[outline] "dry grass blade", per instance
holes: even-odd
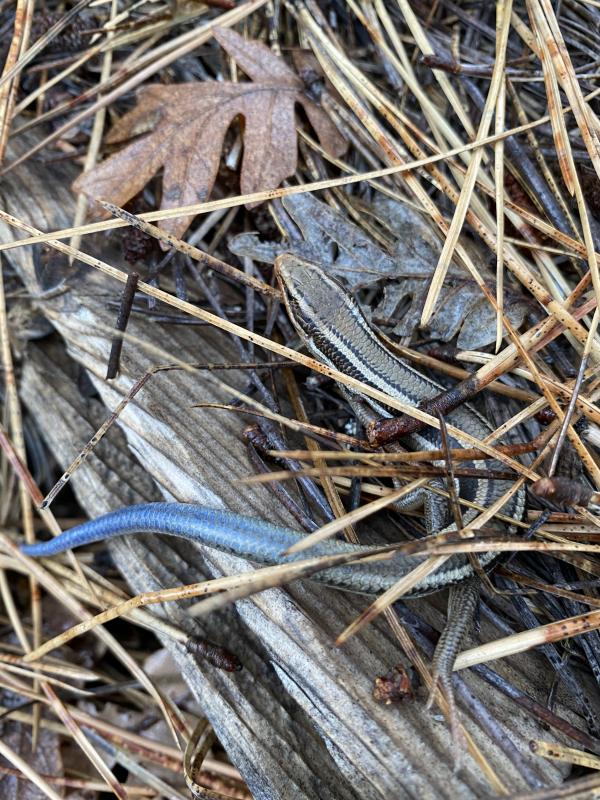
[[[483,155],[483,149],[479,148],[475,152],[469,165],[456,209],[436,268],[422,313],[421,324],[425,325],[429,322],[440,293],[462,229],[474,188]],[[496,43],[496,58],[491,83],[477,133],[477,142],[487,137],[504,79],[504,67],[513,0],[498,0],[496,8],[498,36]]]
[[[558,597],[570,599],[576,602],[584,603],[592,608],[596,608],[600,607],[600,600],[588,594],[582,594],[578,592],[572,591],[528,578],[517,573],[511,572],[509,569],[501,568],[501,573],[505,575],[518,584],[552,594]]]
[[[27,457],[20,400],[19,399],[11,349],[4,282],[4,276],[0,272],[0,348],[4,377],[6,402],[10,419],[11,431],[15,454],[27,472]],[[19,498],[21,513],[21,521],[26,541],[32,544],[35,540],[32,503],[29,494],[29,482],[22,479],[19,483]],[[42,606],[39,588],[35,579],[30,577],[31,606],[31,616],[33,627],[33,647],[40,645],[42,637]],[[37,742],[40,712],[39,705],[34,711],[35,723],[33,731],[33,743]],[[25,651],[31,646],[21,627],[20,639]],[[40,687],[39,681],[34,681],[34,690],[38,691]],[[8,604],[6,609],[12,608]],[[15,630],[19,630],[18,624]]]
[[[600,144],[595,127],[596,120],[591,119],[591,110],[585,102],[578,84],[552,9],[544,0],[528,0],[528,7],[533,26],[536,31],[545,78],[549,110],[551,116],[558,159],[565,183],[570,193],[576,195],[590,271],[597,299],[600,297],[600,279],[588,214],[574,160],[562,110],[559,88],[559,80],[571,104],[583,138],[599,176],[600,155],[599,150]]]
[[[475,138],[475,131],[471,121],[463,106],[460,98],[446,74],[440,70],[432,70],[435,76],[466,132],[470,138]],[[435,53],[419,20],[407,0],[397,0],[400,9],[410,31],[414,37],[416,43],[423,55],[434,55]]]
[[[84,163],[84,171],[90,170],[96,162],[100,151],[101,140],[106,118],[106,108],[100,108],[94,116],[92,130]],[[88,206],[87,198],[82,194],[78,194],[73,224],[76,228],[84,222]],[[103,54],[100,83],[109,79],[112,67],[112,51],[109,46]],[[117,15],[117,5],[116,0],[112,0],[111,5],[110,18],[107,24],[108,31],[106,40],[108,44],[114,37],[114,31],[109,29],[114,25]],[[81,240],[75,236],[71,241],[71,246],[78,248]]]
[[[13,630],[21,647],[24,652],[28,651],[30,646],[28,637],[22,622],[21,617],[17,609],[7,578],[5,570],[3,568],[0,572],[0,595],[7,615],[12,625]]]
[[[347,466],[325,468],[321,465],[313,467],[305,467],[295,470],[281,470],[263,474],[256,474],[242,480],[245,485],[254,485],[277,481],[284,481],[300,476],[319,477],[322,483],[327,478],[344,476],[349,477],[379,478],[386,477],[405,479],[424,475],[429,476],[450,476],[447,467],[439,466],[425,466],[415,465],[411,467],[391,466]],[[509,480],[513,477],[512,473],[495,470],[484,470],[473,468],[459,468],[453,469],[453,474],[458,477],[479,477],[483,479]]]
[[[98,673],[80,666],[74,666],[62,660],[54,660],[46,662],[28,662],[28,667],[50,675],[57,674],[70,678],[74,681],[91,682],[97,681],[99,677]],[[0,653],[0,662],[9,665],[22,665],[26,662],[19,656]]]
[[[503,638],[465,651],[458,656],[455,666],[455,671],[493,660],[524,652],[531,649],[548,643],[562,641],[600,628],[600,611],[593,611],[586,614],[581,614]]]
[[[26,487],[29,496],[36,506],[39,506],[43,499],[40,490],[26,465],[18,454],[14,445],[4,427],[0,423],[0,448],[4,456],[10,464],[15,474]]]
[[[562,111],[562,106],[555,66],[549,48],[548,39],[550,32],[538,0],[527,0],[527,5],[533,28],[536,34],[545,80],[549,114],[553,130],[554,140],[558,161],[565,184],[570,194],[573,195],[575,190],[575,168],[567,129]]]
[[[249,573],[205,581],[197,584],[145,593],[129,599],[82,622],[43,644],[23,658],[25,662],[37,660],[77,637],[116,618],[129,614],[132,610],[155,604],[183,600],[203,595],[220,594],[210,606],[204,601],[191,607],[189,613],[195,615],[228,605],[236,600],[266,589],[285,584],[302,577],[308,577],[318,572],[331,567],[359,560],[356,554],[343,554],[332,556],[311,558],[289,564],[260,568]],[[370,558],[377,555],[376,550],[364,557]]]
[[[127,800],[127,793],[95,748],[90,742],[79,725],[73,718],[64,704],[47,681],[43,681],[41,685],[44,693],[49,701],[50,707],[70,733],[74,741],[79,747],[102,778],[111,788],[115,796],[123,800]]]
[[[505,210],[504,205],[504,143],[501,139],[494,145],[494,171],[496,214],[497,238],[496,271],[496,302],[498,307],[496,329],[496,352],[500,351],[503,335],[503,322],[502,318],[504,310],[504,265],[503,261],[505,228],[504,219]],[[495,131],[496,135],[502,132],[505,126],[506,98],[506,84],[504,80],[500,85],[495,113]],[[502,20],[499,13],[497,21],[501,24]]]
[[[80,726],[99,732],[108,739],[121,742],[130,749],[145,759],[164,766],[170,769],[177,769],[181,763],[181,751],[177,748],[171,747],[162,742],[157,741],[123,729],[91,714],[86,713],[74,706],[69,706],[68,710]],[[47,728],[58,732],[65,733],[64,726],[60,723],[44,719],[42,725]],[[27,724],[31,724],[31,717],[22,711],[13,709],[11,714],[14,718]],[[25,690],[21,690],[22,696],[47,704],[47,699],[38,697]],[[229,776],[234,777],[239,777],[235,770],[229,768]],[[212,769],[218,771],[217,766],[218,762],[213,762]],[[1,714],[7,711],[6,707],[0,707]]]
[[[573,391],[564,417],[561,429],[548,472],[548,476],[552,477],[558,464],[558,460],[564,443],[575,408],[588,360],[592,342],[595,338],[600,320],[600,310],[597,306],[590,328],[589,337],[581,357],[581,361],[576,380],[573,387]]]
[[[550,34],[554,45],[551,51],[554,56],[558,77],[571,105],[586,148],[598,176],[600,179],[600,141],[598,137],[598,119],[584,100],[582,92],[552,5],[546,0],[537,0],[541,11],[545,14]]]
[[[539,740],[532,740],[529,745],[531,750],[535,755],[591,769],[600,769],[600,758],[570,747],[567,747],[559,743],[552,743]]]
[[[62,564],[55,561],[48,565],[52,574],[63,582],[70,592],[80,600],[96,608],[103,608],[111,604],[118,604],[127,598],[123,592],[116,591],[114,586],[88,567],[83,568],[93,587],[94,594],[85,591],[74,579],[73,572]],[[189,637],[179,628],[149,612],[137,608],[129,617],[133,622],[147,629],[169,637],[178,642],[185,643]]]
[[[44,677],[44,681],[47,685],[55,687],[61,690],[66,690],[68,693],[85,697],[89,697],[93,696],[93,692],[76,686],[65,681],[46,674]],[[6,675],[13,675],[28,678],[35,678],[37,677],[29,670],[17,666],[13,664],[5,664],[1,671]]]

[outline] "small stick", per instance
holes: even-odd
[[[529,742],[530,750],[537,755],[542,757],[588,768],[598,770],[600,769],[600,758],[591,755],[579,750],[565,746],[559,743],[547,742],[540,740],[534,739]]]
[[[112,341],[108,362],[106,376],[106,380],[114,379],[118,373],[120,365],[120,359],[123,343],[123,334],[126,329],[131,312],[139,278],[138,274],[134,272],[128,275],[125,287],[123,291],[115,328],[117,332]]]
[[[585,595],[536,580],[516,572],[509,570],[501,566],[498,570],[499,574],[509,578],[516,583],[536,590],[542,592],[546,592],[561,597],[592,606],[594,608],[600,607],[600,599],[596,597]]]
[[[192,404],[189,408],[208,409],[217,409],[226,410],[233,413],[240,413],[280,423],[291,430],[311,437],[316,441],[327,443],[331,442],[346,444],[360,448],[369,454],[373,452],[369,443],[365,440],[356,439],[350,435],[320,427],[315,425],[291,418],[287,418],[270,410],[258,403],[255,408],[247,405],[239,405],[235,406],[231,404],[203,402]],[[307,458],[313,458],[313,451],[293,451],[268,449],[264,450],[257,443],[253,442],[258,451],[265,455],[281,459],[296,458],[292,454],[298,452],[304,458],[303,454],[308,453]],[[278,367],[283,362],[277,362]]]
[[[274,481],[294,479],[301,475],[305,477],[319,477],[325,474],[332,477],[389,477],[412,478],[416,476],[441,477],[449,477],[445,467],[413,465],[409,467],[398,467],[355,465],[336,467],[328,467],[325,473],[320,466],[283,470],[251,475],[240,480],[240,482],[249,485],[267,483]],[[507,471],[489,470],[470,468],[457,468],[452,472],[455,477],[510,481],[515,479],[513,474]]]
[[[434,54],[427,54],[419,57],[419,63],[432,69],[441,70],[456,75],[461,75],[487,78],[491,78],[494,64],[467,64],[462,62],[458,62],[451,58],[446,56]],[[523,70],[505,67],[505,75],[508,77],[531,77],[529,73]]]
[[[479,664],[517,654],[545,644],[564,641],[570,638],[596,630],[600,627],[600,610],[570,617],[502,638],[488,644],[472,648],[459,654],[453,670],[461,670]]]
[[[491,77],[493,69],[493,64],[488,65],[484,64],[468,64],[455,61],[452,57],[448,57],[431,54],[419,56],[419,64],[435,70],[441,70],[456,75],[472,75],[478,77]]]
[[[391,462],[409,463],[417,461],[436,461],[444,458],[444,450],[432,450],[397,453],[385,452],[357,452],[344,450],[336,451],[320,451],[320,457],[336,461],[355,460],[359,459],[367,464],[380,461]],[[496,446],[497,451],[506,455],[515,456],[537,451],[546,445],[549,439],[554,435],[554,431],[544,430],[529,442],[510,444],[511,445],[500,444]],[[454,461],[491,460],[492,456],[476,448],[454,448],[449,451]],[[315,457],[311,451],[305,450],[267,450],[265,455],[275,458],[293,458],[301,460],[307,460]]]

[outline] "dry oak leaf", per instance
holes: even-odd
[[[297,165],[296,102],[302,105],[324,148],[334,156],[340,156],[346,149],[346,143],[324,111],[303,95],[303,83],[282,60],[260,42],[246,40],[230,29],[215,28],[215,38],[252,81],[243,83],[207,81],[170,85],[149,84],[138,91],[136,107],[124,115],[111,130],[106,141],[116,143],[138,137],[131,143],[78,178],[72,186],[75,191],[122,206],[139,191],[163,167],[161,210],[207,201],[215,182],[225,135],[234,118],[243,116],[245,124],[243,128],[244,146],[240,180],[241,190],[244,194],[275,189],[286,178],[294,174]],[[159,226],[165,231],[179,237],[186,231],[192,217],[163,220]]]

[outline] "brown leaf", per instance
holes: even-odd
[[[138,91],[138,104],[115,125],[106,142],[115,143],[145,134],[77,179],[73,186],[74,190],[122,206],[142,189],[162,166],[163,172],[162,210],[205,201],[210,195],[216,177],[226,131],[237,116],[244,116],[244,150],[240,179],[241,191],[245,194],[277,188],[283,180],[296,172],[297,146],[295,103],[301,103],[322,144],[332,155],[339,156],[344,152],[346,144],[325,112],[302,94],[302,82],[281,59],[259,42],[247,41],[230,29],[216,29],[215,37],[253,82],[237,83],[207,81],[173,85],[149,85]],[[184,233],[192,219],[188,217],[160,222],[162,229],[179,237]]]

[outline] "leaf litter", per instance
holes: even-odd
[[[397,337],[411,337],[418,327],[433,272],[441,251],[439,239],[422,215],[409,204],[378,194],[370,204],[362,202],[359,209],[378,221],[394,239],[391,252],[386,251],[358,226],[341,213],[308,193],[282,197],[282,206],[299,230],[281,242],[263,241],[256,234],[242,233],[233,237],[228,245],[231,252],[240,257],[246,257],[272,264],[278,256],[286,252],[319,263],[355,291],[382,282],[382,298],[367,314],[386,324],[386,332]],[[456,337],[459,349],[480,349],[495,340],[495,313],[476,284],[461,266],[453,262],[446,277],[445,289],[427,330],[429,337],[448,342]],[[533,306],[518,290],[506,287],[505,292],[508,319],[517,330]],[[495,275],[485,266],[483,254],[470,242],[469,247],[480,266],[480,270],[490,289],[495,286]]]
[[[161,210],[204,201],[209,198],[216,178],[226,133],[236,117],[243,117],[244,150],[240,174],[240,190],[245,194],[277,188],[283,180],[293,175],[297,166],[296,103],[301,105],[325,149],[333,156],[341,156],[345,150],[346,143],[325,112],[303,94],[303,83],[285,63],[260,42],[248,41],[230,29],[217,28],[214,35],[221,46],[250,78],[251,82],[204,81],[171,85],[153,84],[142,87],[137,93],[137,105],[117,122],[106,138],[106,144],[119,144],[136,137],[133,141],[77,179],[73,187],[75,191],[122,206],[139,193],[157,172],[163,167]],[[192,218],[186,217],[162,221],[158,225],[166,232],[179,237],[187,230]]]

